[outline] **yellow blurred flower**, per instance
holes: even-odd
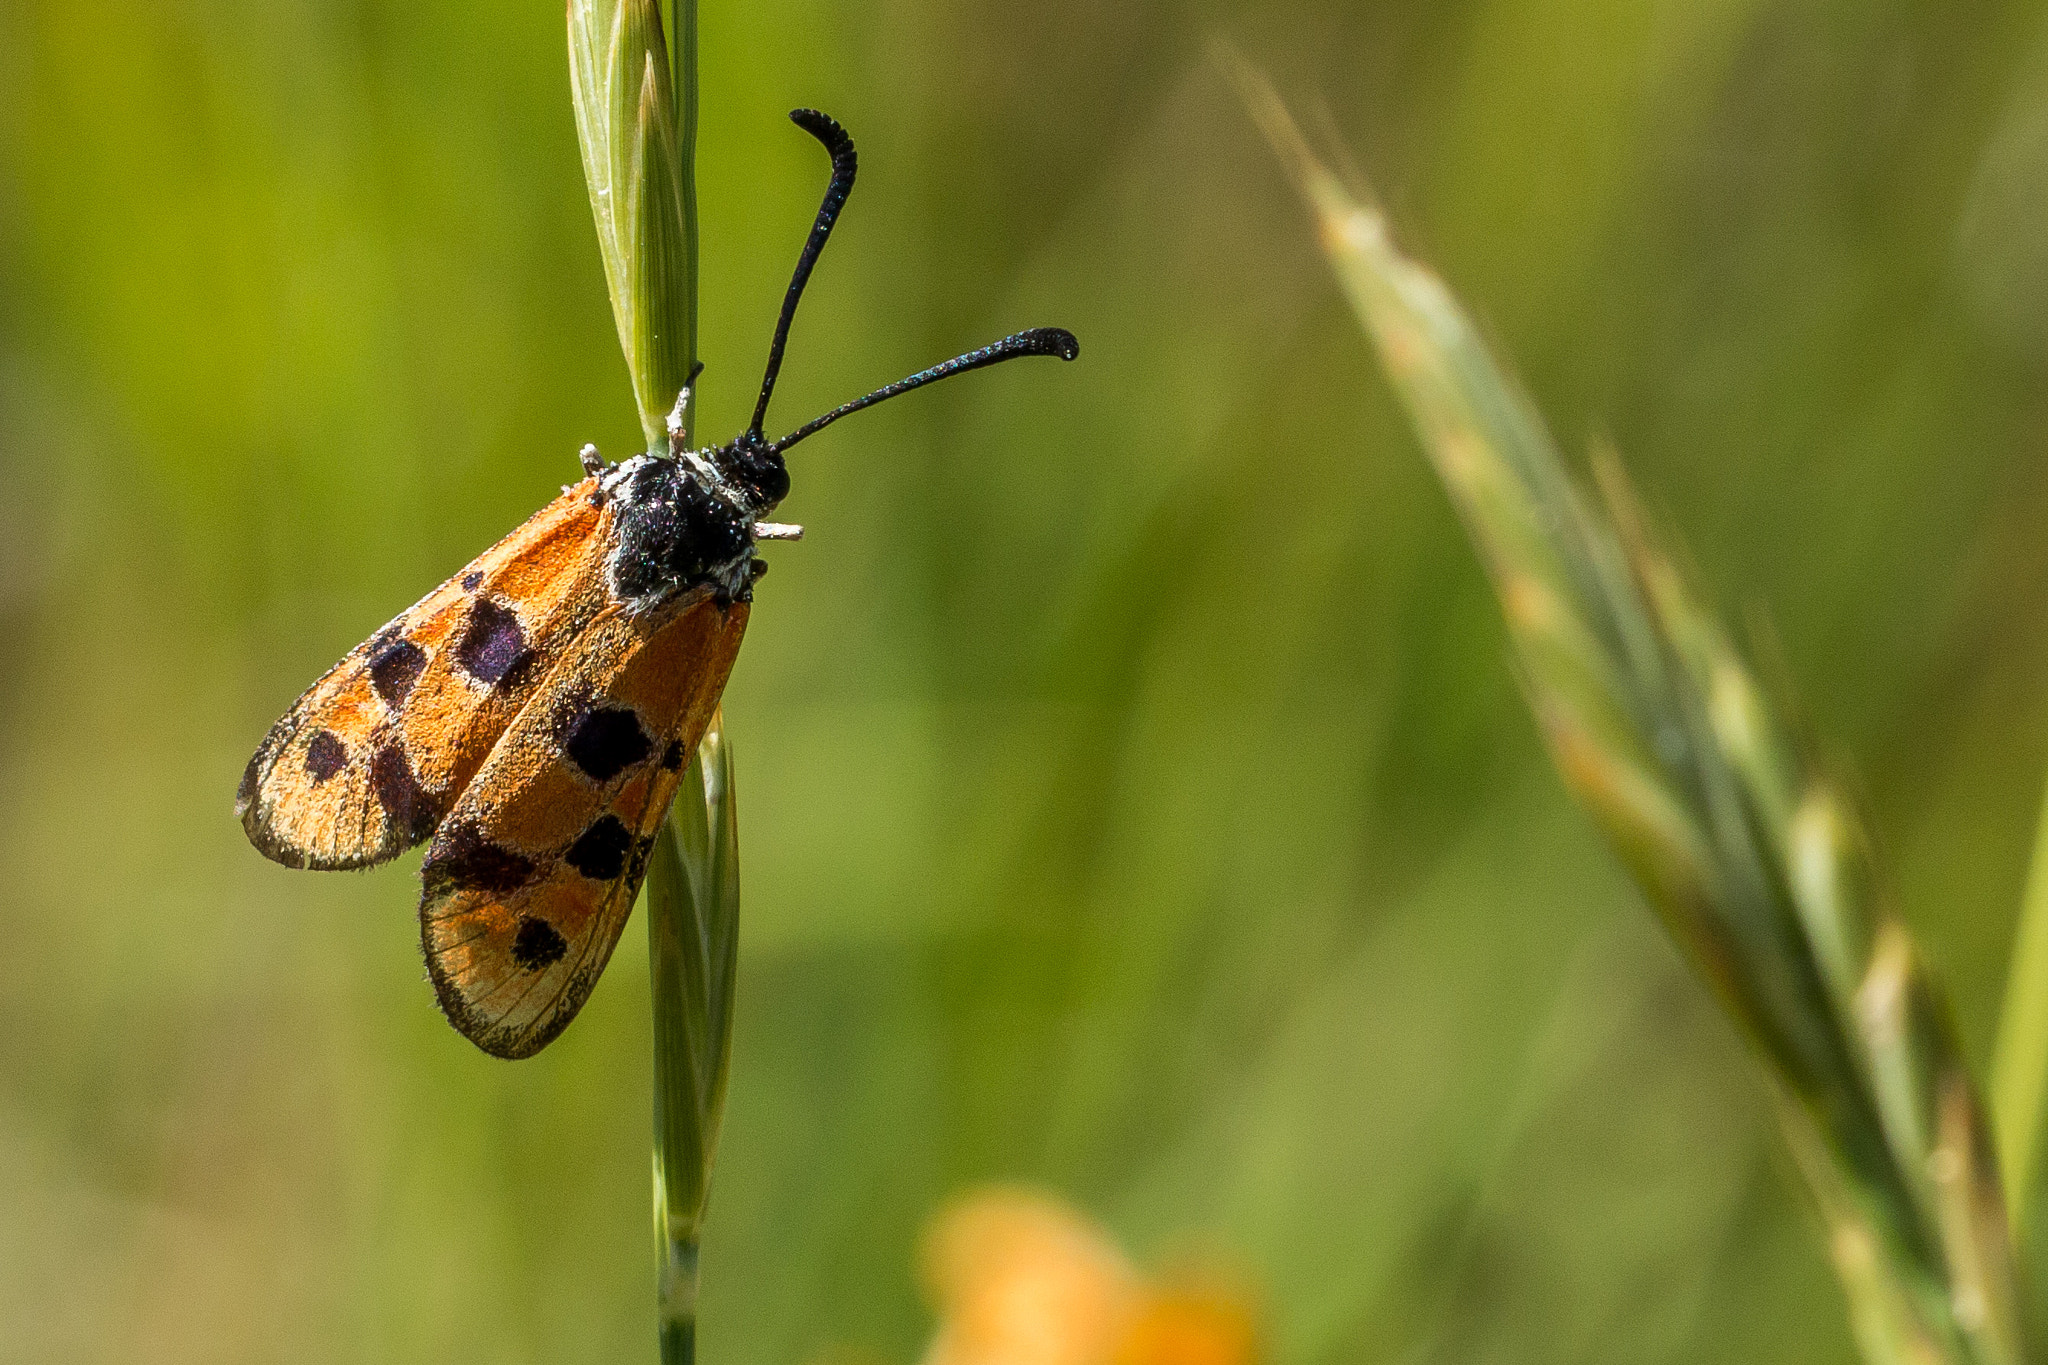
[[[1057,1197],[1019,1187],[993,1187],[962,1194],[937,1214],[926,1231],[922,1253],[922,1279],[941,1320],[923,1365],[1256,1365],[1257,1327],[1247,1294],[1215,1277],[1180,1276],[1159,1283],[1138,1272],[1105,1232]]]

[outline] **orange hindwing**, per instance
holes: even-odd
[[[487,1052],[507,1058],[530,1056],[555,1037],[577,1013],[611,954],[633,905],[654,840],[687,763],[715,711],[747,622],[747,603],[720,604],[710,588],[700,588],[641,616],[610,607],[577,636],[497,744],[437,831],[422,868],[422,944],[443,1010],[458,1029]]]
[[[609,510],[598,505],[596,480],[586,478],[340,661],[307,691],[266,736],[244,773],[235,808],[256,848],[286,866],[331,869],[364,867],[385,861],[430,836],[555,662],[606,604],[602,554],[610,539]]]

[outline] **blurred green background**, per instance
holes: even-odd
[[[1316,255],[1305,217],[1204,53],[1220,31],[1328,111],[1417,249],[1472,303],[1570,447],[1611,437],[1731,618],[1768,620],[1764,665],[1864,793],[1904,911],[1949,980],[1972,1054],[1987,1060],[2048,737],[2048,7],[1838,0],[1454,0],[742,6],[703,0],[704,435],[743,423],[783,284],[823,184],[823,158],[782,114],[815,103],[860,139],[863,180],[799,321],[772,428],[1022,324],[1073,327],[1082,362],[1010,366],[851,421],[792,456],[802,545],[776,548],[726,706],[739,761],[747,894],[729,1114],[707,1240],[701,1349],[708,1365],[911,1364],[929,1328],[910,1270],[920,1222],[963,1182],[1020,1177],[1065,1190],[1150,1263],[1200,1247],[1261,1284],[1273,1362],[1851,1360],[1838,1294],[1749,1060],[1551,775],[1514,687],[1488,587]],[[292,874],[257,857],[229,813],[236,777],[263,730],[327,664],[553,495],[586,439],[618,457],[639,439],[580,176],[558,5],[399,0],[18,0],[0,12],[0,1361],[651,1361],[647,960],[638,922],[577,1026],[535,1061],[493,1062],[440,1021],[417,956],[415,857],[365,875]]]

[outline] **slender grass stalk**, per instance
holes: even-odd
[[[1861,1350],[1876,1365],[1960,1361],[2004,1365],[2027,1359],[2005,1213],[1985,1120],[1941,997],[1906,931],[1882,902],[1866,844],[1844,799],[1786,735],[1722,630],[1661,552],[1613,456],[1595,458],[1601,505],[1585,500],[1536,412],[1493,358],[1444,283],[1393,247],[1382,215],[1316,159],[1268,82],[1228,52],[1222,61],[1317,217],[1322,243],[1499,595],[1524,692],[1564,780],[1602,828],[1654,908],[1765,1062],[1790,1144],[1821,1206]]]
[[[2014,943],[1993,1069],[1992,1095],[2001,1167],[2006,1183],[2010,1220],[2017,1236],[2026,1238],[2034,1192],[2040,1180],[2040,1140],[2044,1103],[2048,1103],[2048,797],[2044,797]]]
[[[647,882],[656,1051],[654,1182],[656,1234],[660,1260],[659,1322],[663,1365],[693,1361],[700,1235],[724,1101],[730,1047],[739,901],[737,824],[732,755],[716,718],[684,777],[670,817],[656,842]]]
[[[689,62],[680,79],[672,76],[670,43],[658,0],[568,0],[568,32],[572,96],[586,177],[617,326],[649,451],[668,449],[667,421],[690,378],[696,351],[697,228],[694,177],[696,94],[695,3],[682,0],[676,13],[675,59]]]
[[[659,0],[568,0],[568,33],[573,100],[585,172],[617,326],[649,451],[667,453],[674,419],[686,444],[693,421],[688,387],[695,368],[698,246],[694,160],[697,114],[696,0],[668,0],[666,20]],[[738,849],[733,764],[716,717],[688,768],[651,858],[646,882],[655,1050],[653,1182],[660,1355],[665,1365],[694,1362],[701,1231],[724,1099],[730,1044],[738,917]]]
[[[666,0],[674,107],[673,114],[679,171],[677,178],[682,229],[682,298],[678,322],[682,332],[683,384],[689,387],[694,376],[697,354],[697,312],[699,269],[698,203],[695,173],[699,93],[697,0]],[[681,438],[688,444],[694,428],[694,405],[687,403],[679,414]]]

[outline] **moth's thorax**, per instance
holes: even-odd
[[[753,524],[760,511],[747,489],[729,480],[714,461],[717,451],[688,451],[675,456],[641,455],[623,462],[600,475],[600,492],[612,519],[613,541],[605,571],[613,596],[636,612],[653,609],[677,594],[708,584],[726,600],[749,600],[755,572]]]

